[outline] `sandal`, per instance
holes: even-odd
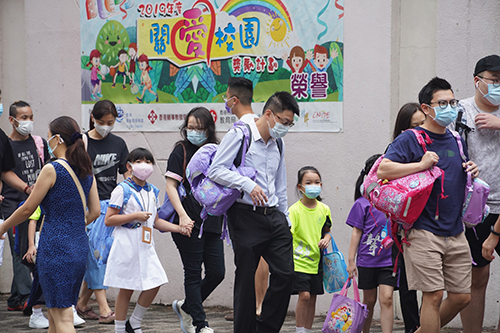
[[[79,315],[85,319],[90,320],[95,320],[99,319],[99,315],[98,315],[89,307],[84,308],[86,309],[82,309],[77,305],[76,305],[75,309],[76,308],[78,315]]]
[[[115,312],[113,311],[111,311],[108,315],[104,316],[101,315],[99,318],[99,323],[102,324],[113,324],[115,320]]]

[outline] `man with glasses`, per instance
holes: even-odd
[[[286,315],[293,283],[294,269],[292,253],[292,238],[287,220],[287,189],[284,147],[279,148],[279,141],[293,125],[294,115],[299,115],[299,107],[293,96],[287,92],[277,92],[270,97],[264,107],[262,116],[253,122],[249,123],[252,134],[250,146],[245,156],[245,166],[257,169],[256,181],[230,170],[240,148],[244,137],[240,130],[231,129],[224,137],[213,160],[208,177],[219,184],[237,189],[243,193],[242,197],[228,210],[229,230],[233,246],[236,269],[234,284],[234,332],[243,333],[268,332],[279,332]],[[255,294],[254,281],[255,271],[261,256],[265,259],[271,272],[270,283],[263,303],[260,317],[256,321],[255,310]]]
[[[423,296],[420,321],[421,327],[417,332],[440,332],[440,328],[453,319],[470,302],[471,274],[471,259],[461,219],[461,213],[464,196],[466,180],[465,170],[471,172],[473,177],[477,177],[479,168],[472,162],[463,163],[455,137],[446,127],[454,121],[457,115],[457,103],[450,85],[446,80],[436,77],[429,81],[419,93],[419,101],[424,112],[427,116],[427,121],[420,127],[416,127],[431,138],[432,142],[427,145],[425,154],[412,131],[406,131],[399,135],[390,146],[378,170],[378,178],[390,180],[426,170],[435,165],[444,170],[443,193],[440,179],[435,183],[429,199],[422,213],[407,234],[408,244],[404,244],[404,256],[409,290],[422,290]],[[443,300],[443,291],[447,290],[447,298]]]
[[[497,245],[500,233],[500,224],[499,220],[500,208],[500,183],[498,179],[500,171],[500,55],[490,55],[478,60],[473,75],[473,80],[475,87],[475,96],[460,101],[464,108],[464,113],[468,122],[468,126],[473,129],[466,137],[470,158],[476,162],[481,172],[481,178],[490,185],[490,191],[487,203],[490,208],[490,213],[482,224],[480,224],[473,229],[466,229],[466,235],[473,259],[472,274],[471,304],[460,312],[465,333],[481,332],[483,322],[485,303],[485,295],[490,273],[490,263],[493,258],[492,254],[494,250],[500,254],[500,246]]]

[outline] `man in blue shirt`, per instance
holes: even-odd
[[[279,332],[286,316],[293,282],[293,274],[292,239],[287,220],[286,170],[283,145],[280,150],[278,142],[293,124],[294,114],[299,115],[299,107],[293,96],[287,92],[277,92],[270,97],[264,107],[262,117],[249,122],[252,135],[250,145],[245,157],[245,166],[257,169],[256,181],[230,170],[240,148],[244,137],[241,131],[230,130],[223,139],[214,158],[208,177],[218,183],[243,192],[243,196],[228,211],[230,236],[232,240],[236,269],[234,287],[234,332],[243,333],[268,332]],[[255,293],[254,282],[255,272],[261,255],[269,265],[271,274],[269,287],[264,300],[260,317],[256,321],[255,312]]]
[[[419,93],[419,101],[424,112],[427,116],[427,122],[415,129],[424,131],[432,140],[424,153],[412,131],[403,132],[392,143],[379,167],[377,175],[382,179],[394,179],[425,170],[436,165],[444,171],[444,197],[442,196],[440,179],[436,181],[424,210],[408,234],[409,245],[405,244],[404,252],[409,290],[422,290],[423,298],[420,323],[422,327],[416,332],[440,332],[440,328],[453,319],[470,301],[471,273],[471,258],[461,219],[461,210],[464,197],[466,178],[465,170],[471,172],[473,177],[478,177],[478,167],[472,162],[463,163],[455,137],[445,128],[457,117],[457,103],[450,85],[447,81],[436,77],[427,83]],[[447,298],[443,300],[443,290],[447,290]]]

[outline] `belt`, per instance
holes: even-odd
[[[246,204],[240,203],[235,203],[234,206],[236,209],[240,209],[250,211],[256,212],[256,213],[264,215],[269,215],[275,212],[277,210],[276,206],[272,207],[254,206]]]

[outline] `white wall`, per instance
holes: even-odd
[[[383,152],[390,139],[394,118],[400,105],[408,101],[416,101],[419,89],[435,74],[448,79],[454,87],[457,97],[464,98],[473,94],[471,75],[475,61],[485,55],[499,52],[498,20],[500,8],[499,2],[484,0],[420,0],[391,0],[365,1],[345,2],[345,81],[343,133],[289,133],[286,138],[289,203],[297,200],[295,188],[297,170],[305,163],[315,165],[322,172],[325,203],[331,207],[333,216],[333,232],[340,249],[347,255],[351,229],[344,224],[353,200],[354,183],[367,157],[375,153]],[[79,12],[77,1],[35,0],[16,1],[0,0],[0,88],[3,92],[3,102],[6,107],[15,100],[25,99],[32,104],[35,115],[35,134],[46,136],[47,124],[55,117],[65,114],[80,120],[80,49]],[[179,256],[170,235],[155,233],[158,252],[171,283],[162,287],[155,302],[170,303],[175,299],[183,297],[183,275]],[[120,133],[131,149],[140,146],[150,148],[158,160],[158,167],[151,181],[160,188],[165,187],[162,174],[173,144],[179,138],[178,133],[139,133]],[[232,287],[234,272],[232,249],[226,246],[226,279],[207,301],[207,305],[232,306]],[[494,326],[498,317],[498,282],[492,279],[489,287],[485,325]],[[6,250],[4,257],[6,263],[0,269],[0,292],[9,292],[11,275],[10,256]],[[322,314],[327,310],[331,297],[326,295],[319,298],[317,312]],[[8,133],[12,130],[5,115],[0,118],[0,127]],[[291,310],[295,307],[296,297],[292,297]],[[116,290],[110,290],[110,297],[116,297]],[[495,262],[492,272],[499,271]],[[452,324],[460,325],[457,320]]]

